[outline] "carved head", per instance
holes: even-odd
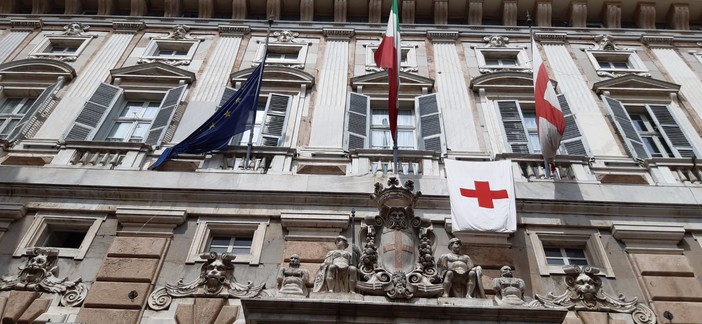
[[[300,258],[298,254],[294,254],[290,256],[289,261],[289,266],[292,268],[299,268],[300,264]]]
[[[505,47],[509,40],[509,38],[507,37],[502,36],[498,35],[493,35],[491,36],[485,36],[484,39],[487,43],[487,47]]]
[[[598,268],[586,266],[564,266],[564,271],[567,275],[566,279],[566,283],[577,298],[587,305],[594,305],[596,302],[596,296],[599,291],[600,292],[602,281],[594,275],[600,272]]]
[[[582,273],[577,276],[574,282],[574,287],[578,293],[583,295],[594,294],[596,293],[596,288],[594,280],[586,273]]]
[[[453,238],[449,240],[448,247],[450,251],[457,254],[460,252],[460,248],[462,245],[462,243],[460,239],[456,238]]]
[[[74,22],[64,26],[64,33],[67,35],[79,35],[88,30],[89,26],[85,25],[85,26],[80,23]]]
[[[20,273],[24,281],[28,283],[37,283],[44,279],[49,273],[52,273],[57,270],[54,267],[58,253],[56,250],[48,250],[40,248],[35,248],[26,252],[30,257],[25,265],[20,268],[21,272]]]
[[[346,237],[340,235],[336,237],[335,242],[337,249],[345,250],[349,245],[347,240]]]
[[[509,266],[505,265],[500,269],[500,273],[502,277],[510,278],[513,277],[512,268]]]
[[[215,251],[201,255],[201,258],[206,260],[201,269],[201,280],[203,280],[208,293],[217,293],[222,289],[223,285],[230,281],[231,277],[232,277],[234,268],[232,262],[236,255],[225,253],[218,255]]]

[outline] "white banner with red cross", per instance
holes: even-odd
[[[459,161],[446,159],[445,163],[452,216],[452,227],[454,231],[516,232],[516,207],[511,162],[507,160],[488,162],[473,162]]]

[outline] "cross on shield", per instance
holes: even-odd
[[[385,270],[392,273],[397,272],[409,273],[414,269],[415,263],[415,249],[413,235],[411,232],[407,231],[387,229],[382,233],[381,240],[382,255],[380,259]]]

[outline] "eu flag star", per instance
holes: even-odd
[[[236,104],[237,102],[237,104],[241,102],[241,98],[237,98],[235,101]]]
[[[228,109],[224,114],[225,118],[229,118],[231,117],[231,113]]]
[[[210,126],[209,128],[211,129],[216,127],[215,123],[213,122]]]

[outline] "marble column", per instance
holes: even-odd
[[[605,3],[603,10],[603,21],[606,28],[621,28],[621,9],[619,3]]]
[[[415,20],[416,2],[415,0],[403,0],[402,2],[401,9],[402,13],[401,14],[401,22],[404,24],[414,24]]]
[[[549,1],[540,1],[542,2],[537,2],[536,7],[536,25],[540,27],[550,27],[552,23],[552,3]]]
[[[347,9],[348,5],[347,0],[334,0],[334,21],[337,22],[346,22],[347,20]]]

